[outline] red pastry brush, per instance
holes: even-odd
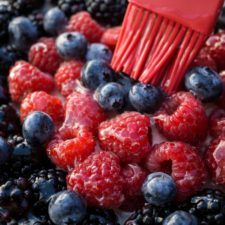
[[[127,74],[129,74],[132,78],[144,83],[151,83],[155,85],[160,85],[169,95],[177,90],[184,75],[206,39],[212,31],[224,1],[222,0],[130,0],[123,24],[119,39],[116,47],[112,62],[112,67],[117,71],[122,71]]]

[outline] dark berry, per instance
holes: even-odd
[[[187,90],[188,90],[198,97],[201,101],[206,102],[212,101],[216,99],[222,94],[223,86],[222,81],[219,75],[214,71],[207,67],[196,67],[192,69],[185,75],[185,86]]]
[[[162,91],[158,88],[152,85],[148,84],[144,84],[138,83],[139,84],[135,84],[131,89],[129,93],[129,99],[131,104],[137,111],[141,112],[150,113],[154,113],[160,106],[163,100],[163,96]]]
[[[45,15],[44,20],[44,28],[46,32],[47,33],[52,35],[55,36],[64,31],[65,27],[67,23],[67,19],[63,11],[61,11],[58,7],[54,7],[49,10],[48,11]]]
[[[93,90],[97,89],[99,86],[113,81],[114,79],[114,72],[109,65],[105,62],[101,60],[94,60],[87,62],[83,68],[81,74],[82,81],[85,86],[90,89]]]
[[[49,115],[43,112],[41,112],[35,111],[37,112],[30,113],[26,118],[23,125],[23,135],[27,142],[31,145],[42,145],[46,143],[50,140],[54,133],[54,125],[53,121]]]
[[[146,203],[142,209],[140,209],[133,213],[125,223],[125,225],[161,225],[165,218],[176,210],[174,206],[173,205],[169,205],[162,207],[157,207]]]
[[[127,0],[86,0],[87,11],[93,16],[96,20],[105,25],[113,25],[111,26],[119,25],[121,24],[126,10],[127,4]]]
[[[7,87],[3,86],[0,84],[0,105],[9,103],[9,96]]]
[[[58,225],[75,224],[82,221],[84,218],[86,214],[86,204],[82,197],[77,194],[76,192],[70,191],[63,191],[53,195],[49,204],[49,210],[48,208],[49,215],[54,224]]]
[[[158,172],[149,175],[145,181],[142,187],[142,191],[144,195],[146,201],[152,204],[157,206],[161,206],[168,202],[172,201],[176,194],[176,185],[172,177],[164,173]]]
[[[6,42],[8,37],[8,25],[10,21],[14,15],[14,14],[13,10],[11,6],[7,0],[3,1],[4,0],[0,1],[0,41]]]
[[[225,220],[225,195],[221,191],[217,190],[206,189],[191,197],[190,199],[179,206],[180,209],[183,210],[187,211],[197,217],[199,222],[199,225],[223,225]]]
[[[125,97],[122,86],[121,85],[117,83],[111,82],[99,87],[96,91],[95,95],[99,104],[104,110],[111,111],[116,111],[120,110],[124,107],[125,101]]]
[[[44,13],[40,10],[35,10],[37,11],[33,11],[30,15],[29,13],[28,17],[33,24],[35,25],[38,31],[38,35],[42,37],[43,36],[45,35],[44,28],[44,24],[43,26],[44,20]]]
[[[38,32],[36,27],[28,18],[24,17],[17,17],[10,22],[9,27],[9,32],[11,43],[13,43],[18,50],[27,50],[36,40],[38,36]]]
[[[10,147],[5,140],[1,137],[0,138],[0,165],[3,165],[9,158],[11,153],[11,149]]]
[[[59,36],[56,41],[56,46],[60,56],[66,59],[76,59],[78,60],[83,59],[86,53],[87,49],[87,41],[85,37],[80,33],[76,32],[66,32],[68,33],[64,33]]]
[[[112,53],[110,49],[105,45],[100,43],[93,43],[95,44],[90,44],[88,48],[88,50],[86,55],[86,59],[87,61],[94,60],[103,60],[109,63],[111,62],[112,57]]]
[[[163,225],[198,225],[197,219],[192,215],[184,211],[177,211],[175,212],[170,215],[164,220]]]
[[[218,19],[217,24],[217,28],[221,29],[225,29],[225,4],[224,4]]]
[[[58,6],[69,18],[72,15],[76,14],[78,12],[82,11],[86,9],[85,1],[83,0],[58,0]]]

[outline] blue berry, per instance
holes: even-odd
[[[38,36],[38,32],[36,27],[28,18],[24,17],[17,17],[10,22],[9,26],[8,30],[9,29],[10,40],[13,45],[19,50],[26,50],[37,40]]]
[[[176,186],[174,181],[171,176],[161,172],[157,172],[150,174],[145,181],[142,187],[142,191],[144,195],[146,201],[151,204],[157,206],[162,206],[169,202],[171,202],[174,198],[176,194]]]
[[[28,115],[25,120],[23,124],[23,128],[22,129],[24,138],[26,139],[27,143],[33,146],[36,145],[42,145],[46,143],[50,140],[54,133],[54,129],[55,129],[53,121],[49,115],[43,112],[39,112],[37,111]]]
[[[63,11],[62,11],[57,7],[55,7],[51,9],[45,14],[43,23],[45,31],[50,34],[54,36],[55,36],[60,33],[64,30],[67,23],[67,19]]]
[[[108,111],[117,111],[121,110],[124,106],[125,102],[125,97],[124,93],[123,88],[120,84],[112,82],[99,87],[96,91],[96,97],[99,104],[102,108]]]
[[[158,88],[149,84],[145,84],[137,83],[131,89],[129,93],[129,99],[132,106],[138,111],[144,113],[154,113],[160,106],[163,100],[163,96],[162,91]]]
[[[197,218],[196,220],[195,216],[191,215],[191,214],[184,211],[176,211],[170,215],[164,220],[163,225],[198,225]]]
[[[216,99],[221,95],[223,88],[222,80],[221,80],[220,76],[216,72],[211,69],[207,67],[196,67],[192,69],[185,75],[185,85],[186,89],[193,93],[196,97],[200,99],[201,101],[206,102],[212,101]]]
[[[75,59],[79,60],[83,59],[86,53],[87,49],[87,45],[88,43],[86,39],[81,33],[75,32],[67,32],[62,34],[57,38],[56,42],[56,46],[60,56],[66,59]]]
[[[76,192],[70,191],[66,190],[68,191],[63,191],[56,194],[52,196],[51,201],[50,201],[48,210],[50,218],[53,223],[57,225],[76,224],[82,221],[84,218],[86,214],[86,205],[82,197],[77,194]]]
[[[12,151],[10,147],[5,140],[1,137],[0,138],[0,165],[4,164],[9,158],[11,154]]]
[[[109,63],[110,63],[110,62],[112,58],[112,53],[110,49],[105,45],[100,43],[95,43],[90,45],[89,44],[88,50],[86,56],[86,60],[88,61],[96,59],[99,60],[103,60]]]
[[[109,65],[105,62],[101,60],[92,60],[88,62],[87,62],[83,68],[81,74],[82,81],[85,86],[90,89],[93,90],[97,89],[99,86],[113,81],[114,79],[114,72]]]

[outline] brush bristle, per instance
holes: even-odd
[[[125,17],[123,26],[114,55],[112,62],[112,67],[117,71],[122,71],[127,74],[129,74],[134,79],[144,83],[150,83],[161,86],[168,94],[175,92],[179,87],[184,75],[200,49],[205,39],[204,35],[183,26],[175,21],[172,21],[159,15],[137,6],[130,3]]]

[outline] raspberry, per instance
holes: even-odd
[[[209,169],[211,175],[214,181],[218,184],[225,185],[225,136],[223,135],[221,135],[221,136],[211,141],[206,154],[206,162]]]
[[[120,30],[121,32],[121,27],[114,27],[112,28],[108,28],[103,34],[101,39],[101,43],[102,43],[108,46],[113,49],[114,49],[116,45],[119,38]]]
[[[221,33],[214,34],[210,36],[206,42],[206,46],[208,51],[211,56],[215,61],[217,65],[218,71],[225,70],[225,63],[223,59],[225,58],[225,32],[219,32]]]
[[[66,109],[65,120],[60,130],[62,132],[65,130],[73,128],[86,128],[90,130],[91,132],[95,133],[97,129],[99,124],[106,119],[106,115],[95,100],[93,99],[93,95],[89,92],[80,93],[78,92],[73,92],[72,94],[68,96],[66,105]]]
[[[112,208],[120,206],[124,199],[123,190],[123,183],[121,175],[121,171],[119,159],[117,156],[110,152],[100,152],[94,154],[90,156],[82,163],[77,166],[67,177],[67,183],[68,189],[72,190],[80,194],[85,197],[88,203],[93,206],[98,206],[108,208]]]
[[[88,12],[79,12],[71,17],[68,25],[67,30],[71,32],[75,32],[74,31],[82,33],[90,42],[99,42],[104,31],[104,28],[99,25],[95,20],[93,20]]]
[[[139,165],[135,164],[127,164],[126,166],[122,168],[122,175],[124,183],[123,185],[124,189],[124,192],[126,199],[132,199],[137,196],[140,196],[141,194],[141,188],[143,183],[147,176],[147,171],[140,167]]]
[[[205,66],[210,68],[216,71],[217,71],[217,66],[215,61],[209,53],[208,49],[205,47],[206,48],[202,48],[195,60],[194,59],[193,66]]]
[[[154,117],[155,121],[157,127],[164,136],[171,140],[181,141],[185,142],[194,143],[194,144],[204,140],[207,134],[208,120],[204,109],[202,104],[190,93],[186,92],[180,92],[173,95],[163,104],[161,108]]]
[[[93,136],[89,131],[83,129],[79,130],[73,129],[69,129],[61,133],[56,134],[54,138],[52,140],[48,145],[46,150],[49,157],[52,161],[54,164],[63,169],[69,169],[73,168],[79,163],[83,161],[94,151],[95,143]]]
[[[20,115],[21,121],[24,121],[25,117],[30,113],[36,111],[41,111],[46,113],[50,115],[54,121],[55,123],[59,123],[63,121],[64,115],[64,109],[63,105],[61,101],[58,97],[52,96],[42,91],[37,91],[39,92],[34,92],[28,95],[22,102],[20,108]]]
[[[210,124],[209,123],[210,132],[211,136],[216,137],[220,136],[221,134],[225,134],[225,110],[221,109],[216,109],[211,113],[210,118],[210,122],[209,120]]]
[[[146,155],[150,149],[150,118],[137,112],[126,112],[110,120],[104,122],[99,125],[99,135],[98,135],[100,142],[101,147],[105,150],[114,152],[116,154],[120,157],[122,161],[127,162],[132,162],[137,163],[141,161]]]
[[[183,200],[190,196],[201,188],[205,180],[206,176],[206,172],[204,164],[201,158],[196,152],[196,148],[184,143],[180,142],[165,142],[155,146],[154,147],[147,158],[146,165],[150,172],[157,172],[159,171],[168,173],[172,176],[177,186],[177,200]]]
[[[44,91],[48,93],[50,93],[54,88],[54,82],[53,78],[49,75],[42,72],[38,69],[32,65],[24,61],[19,61],[11,68],[8,80],[9,82],[9,89],[11,96],[12,100],[15,102],[21,102],[24,97],[26,97],[26,95],[35,91]]]
[[[83,63],[80,61],[70,60],[72,61],[67,61],[62,63],[58,69],[55,75],[55,80],[57,87],[60,91],[62,95],[67,96],[73,92],[75,88],[75,80],[80,78],[80,73],[83,66]]]
[[[221,80],[222,78],[223,86],[223,91],[220,97],[217,102],[218,105],[224,109],[225,109],[225,71],[222,71],[220,74]]]
[[[54,74],[58,68],[62,60],[59,55],[56,48],[55,44],[55,40],[52,38],[41,38],[38,42],[31,46],[30,50],[29,51],[29,59],[30,63],[38,68],[42,71],[47,73]]]

